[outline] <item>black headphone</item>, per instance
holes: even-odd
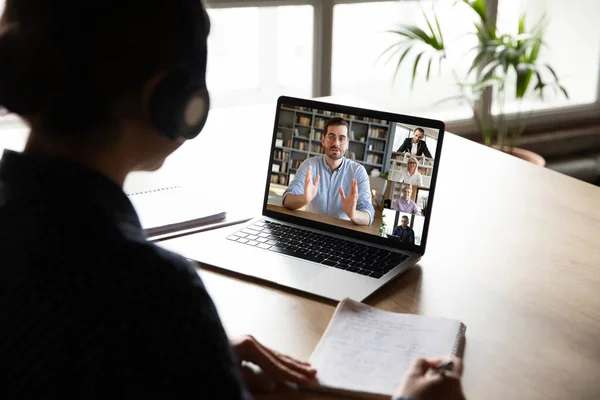
[[[200,0],[183,0],[184,6],[181,7],[186,33],[193,37],[192,46],[186,63],[168,72],[153,90],[148,103],[149,112],[151,121],[160,134],[172,140],[187,140],[196,137],[202,130],[208,117],[210,102],[206,81],[206,74],[207,52],[205,27],[200,20],[204,18],[208,24],[208,16]]]

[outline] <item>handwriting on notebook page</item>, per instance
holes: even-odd
[[[339,307],[322,339],[311,358],[311,362],[318,370],[319,383],[323,386],[373,393],[391,394],[400,382],[405,372],[414,358],[418,357],[433,358],[446,358],[451,355],[460,323],[454,320],[386,312],[346,299]]]

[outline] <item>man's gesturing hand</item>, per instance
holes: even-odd
[[[339,192],[341,196],[342,200],[342,209],[352,221],[355,217],[358,197],[358,186],[357,181],[353,179],[350,192],[347,198],[342,187],[339,188]]]
[[[318,191],[318,184],[321,176],[317,174],[313,183],[312,176],[312,167],[310,164],[307,169],[304,185],[304,196],[307,205],[313,200],[316,195]]]

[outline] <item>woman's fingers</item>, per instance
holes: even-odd
[[[250,336],[248,336],[238,344],[239,348],[238,354],[240,357],[241,361],[249,361],[257,365],[275,381],[280,382],[288,380],[297,383],[305,383],[312,379],[314,373],[308,373],[305,367],[299,370],[303,372],[298,372],[297,368],[290,367],[289,365],[298,366],[288,360],[284,361],[270,352],[256,340]]]
[[[298,360],[292,357],[282,354],[271,349],[263,345],[261,345],[264,349],[270,353],[289,368],[293,370],[309,377],[314,377],[317,371],[311,367],[310,363]]]

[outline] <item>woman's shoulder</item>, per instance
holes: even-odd
[[[149,242],[131,242],[127,247],[127,258],[130,258],[134,265],[139,266],[145,270],[151,268],[162,275],[163,274],[176,278],[177,276],[187,278],[193,277],[198,278],[194,266],[187,259],[180,255],[165,249]]]

